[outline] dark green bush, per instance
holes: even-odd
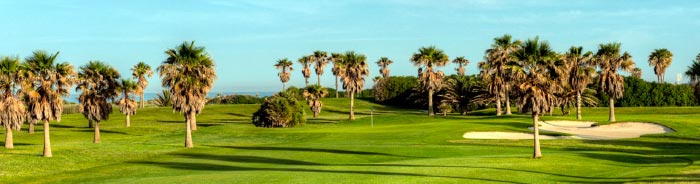
[[[619,107],[629,107],[652,106],[693,106],[698,105],[693,89],[689,85],[683,84],[678,85],[665,83],[661,84],[654,82],[649,82],[632,77],[625,77],[625,89],[624,96],[620,99],[616,100],[615,105]],[[599,91],[598,96],[600,100],[599,106],[608,106],[609,103],[607,95]]]
[[[259,104],[263,102],[263,98],[259,98],[254,96],[248,95],[227,95],[223,96],[218,96],[207,101],[207,104]]]
[[[389,105],[393,105],[407,107],[416,107],[416,104],[412,101],[407,100],[411,95],[411,94],[415,92],[414,88],[418,85],[418,79],[413,76],[392,76],[388,78],[379,80],[375,83],[374,94],[374,98],[376,102]]]
[[[304,116],[303,104],[289,91],[285,92],[281,92],[271,97],[266,98],[258,111],[253,114],[252,123],[257,127],[275,128],[278,127],[290,127],[301,126],[306,122],[306,118]]]

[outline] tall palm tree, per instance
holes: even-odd
[[[583,53],[583,47],[574,47],[572,46],[567,53],[565,53],[563,57],[564,65],[564,75],[567,75],[568,84],[572,92],[573,90],[576,97],[576,105],[577,119],[582,120],[581,113],[582,95],[586,88],[588,84],[592,83],[593,76],[595,73],[595,64],[593,61],[593,55],[591,51]]]
[[[672,52],[665,48],[661,48],[663,49],[655,49],[649,56],[649,65],[654,67],[654,71],[657,76],[659,84],[664,82],[664,75],[666,70],[670,65],[671,64],[673,59],[673,55]]]
[[[393,64],[393,61],[386,57],[382,57],[376,62],[380,69],[380,73],[384,79],[389,78],[390,74],[390,70],[388,68],[389,65]]]
[[[305,79],[306,86],[310,85],[309,84],[309,79],[311,75],[311,69],[310,69],[312,62],[312,56],[304,56],[298,59],[298,63],[302,64],[302,74]]]
[[[43,153],[44,157],[52,157],[50,138],[49,121],[60,121],[63,108],[63,102],[62,97],[69,97],[70,88],[75,82],[75,72],[72,65],[68,63],[59,63],[55,61],[60,53],[50,54],[44,51],[35,51],[31,56],[25,59],[26,63],[27,75],[30,77],[24,89],[23,89],[28,97],[27,108],[29,112],[29,118],[33,121],[42,121],[44,126],[44,149]]]
[[[506,64],[512,61],[511,54],[520,49],[521,44],[521,40],[513,40],[511,35],[506,34],[501,37],[494,38],[494,42],[489,49],[485,51],[487,63],[488,64],[483,67],[489,70],[485,74],[489,76],[488,91],[496,97],[497,117],[502,114],[501,104],[503,99],[505,96],[506,114],[511,114],[509,94],[509,90],[516,80],[517,76],[512,76],[512,72],[506,71]]]
[[[118,79],[120,76],[119,72],[114,68],[105,63],[98,61],[91,61],[80,67],[80,71],[78,74],[78,80],[76,89],[82,92],[79,97],[79,110],[88,120],[94,122],[94,139],[93,143],[99,143],[101,142],[99,125],[102,120],[108,120],[113,107],[108,101],[117,97]]]
[[[428,112],[430,116],[434,116],[433,103],[433,93],[441,88],[441,84],[444,76],[443,72],[439,70],[436,73],[435,68],[445,66],[449,61],[448,55],[443,52],[444,51],[433,46],[428,47],[421,47],[418,52],[414,53],[410,59],[414,66],[418,67],[418,73],[420,84],[421,89],[428,91]]]
[[[120,112],[126,116],[125,123],[125,127],[130,127],[130,116],[133,116],[136,112],[138,106],[136,101],[130,96],[136,93],[139,88],[138,83],[132,80],[128,79],[122,79],[119,87],[119,91],[124,95],[117,103],[120,107]]]
[[[615,122],[614,105],[614,100],[617,99],[622,98],[624,93],[624,77],[617,73],[618,69],[629,72],[635,68],[635,65],[631,55],[626,52],[622,53],[620,49],[621,45],[620,43],[610,43],[606,44],[600,44],[597,52],[595,56],[596,63],[600,69],[598,76],[598,82],[602,91],[606,93],[609,97],[609,122]]]
[[[144,96],[144,91],[148,84],[148,82],[147,78],[148,78],[152,77],[154,73],[151,68],[151,66],[142,61],[132,67],[132,74],[133,78],[138,80],[138,87],[137,92],[140,96],[140,108],[144,108],[145,101]]]
[[[514,59],[517,61],[508,66],[513,72],[518,73],[524,76],[517,87],[520,92],[518,108],[524,113],[530,112],[533,118],[534,140],[534,150],[533,157],[538,158],[542,157],[539,139],[539,115],[550,110],[555,99],[554,93],[558,91],[561,86],[553,84],[560,81],[551,81],[550,78],[556,78],[557,73],[555,63],[558,58],[557,54],[550,47],[548,43],[544,41],[540,42],[538,37],[526,40],[521,46],[523,48],[513,53]]]
[[[163,87],[169,90],[172,95],[172,106],[174,110],[184,114],[186,121],[186,134],[185,147],[189,148],[193,147],[191,132],[197,129],[196,124],[196,115],[202,111],[206,102],[206,96],[211,89],[216,78],[216,74],[214,69],[215,65],[214,60],[205,52],[205,48],[195,46],[194,41],[190,42],[185,42],[179,45],[175,48],[166,50],[165,53],[168,57],[157,69],[161,78]]]
[[[457,64],[458,64],[458,68],[456,68],[456,72],[457,71],[459,76],[464,76],[466,72],[465,67],[466,66],[471,62],[463,56],[461,56],[456,58],[451,62]]]
[[[332,53],[330,58],[333,63],[333,65],[332,72],[335,77],[335,98],[339,97],[338,87],[339,81],[339,77],[342,78],[344,74],[344,65],[342,61],[343,61],[343,54],[339,53]]]
[[[325,97],[328,93],[326,89],[319,85],[310,85],[304,90],[303,95],[306,99],[313,113],[313,117],[318,117],[319,113],[320,113],[323,106],[323,103],[321,102],[321,98]]]
[[[315,71],[318,80],[317,85],[320,85],[321,77],[323,75],[325,67],[329,62],[328,56],[327,52],[318,50],[314,51],[312,55],[309,56],[312,58],[310,58],[314,65]]]
[[[684,74],[690,78],[690,85],[694,88],[696,95],[700,97],[700,54],[698,54],[693,62],[688,68]]]
[[[362,54],[357,54],[353,51],[349,51],[344,54],[342,58],[343,68],[343,73],[342,77],[343,87],[346,91],[347,95],[349,95],[351,99],[350,104],[350,109],[349,120],[355,120],[354,111],[354,95],[362,91],[365,81],[365,77],[369,75],[369,66],[366,62],[366,56]]]
[[[25,120],[26,115],[25,104],[19,97],[24,80],[21,73],[24,73],[19,57],[3,57],[0,61],[0,123],[6,130],[5,148],[9,149],[13,149],[13,137],[12,130],[19,130]]]
[[[278,74],[282,83],[283,83],[283,87],[282,91],[284,91],[286,88],[286,83],[290,80],[291,72],[293,69],[292,65],[293,65],[292,61],[291,61],[286,58],[283,59],[279,59],[275,65],[274,64],[275,68],[281,70]]]

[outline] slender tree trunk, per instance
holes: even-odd
[[[99,122],[95,122],[94,131],[94,139],[93,143],[97,144],[101,142],[100,133]]]
[[[126,115],[126,127],[130,127],[130,115]]]
[[[581,96],[581,91],[577,91],[576,97],[577,101],[576,106],[577,104],[577,120],[581,120],[582,119],[581,110],[582,99]]]
[[[541,158],[542,156],[541,150],[540,147],[539,134],[539,130],[538,117],[539,119],[538,113],[534,113],[533,111],[533,121],[534,139],[534,149],[533,158]]]
[[[94,124],[92,120],[88,120],[88,128],[94,128]]]
[[[349,118],[350,120],[354,120],[355,119],[354,110],[354,93],[355,95],[354,90],[352,93],[351,91],[350,98],[351,98],[350,105],[350,113]]]
[[[192,133],[191,118],[187,117],[191,115],[186,115],[186,136],[185,147],[188,148],[193,148]]]
[[[429,106],[428,110],[429,116],[434,116],[433,101],[433,90],[431,89],[429,89],[428,100],[429,100],[428,105]]]
[[[496,114],[497,116],[501,116],[502,114],[501,105],[501,101],[500,94],[496,96]]]
[[[143,91],[140,96],[141,108],[144,108],[145,106],[144,95]]]
[[[285,91],[286,89],[286,84],[287,83],[283,82],[283,87],[282,91]]]
[[[34,125],[36,122],[36,120],[30,120],[28,131],[29,134],[34,134]]]
[[[6,127],[6,133],[5,148],[8,149],[13,149],[13,138],[12,129],[8,127]]]
[[[50,140],[49,122],[48,120],[44,120],[44,125],[43,123],[44,129],[44,145],[43,156],[46,157],[52,157],[52,154]]]
[[[614,105],[614,98],[612,97],[610,97],[609,102],[609,108],[610,112],[609,117],[609,122],[615,122],[616,120],[615,121]]]
[[[548,114],[549,112],[549,116],[553,116],[554,108],[555,110],[556,105],[552,104],[551,105],[552,108],[550,108]]]
[[[338,85],[338,76],[335,76],[335,98],[339,98]]]
[[[317,74],[317,78],[318,80],[317,85],[319,85],[320,87],[321,75],[319,74]]]
[[[194,111],[190,112],[190,120],[191,122],[190,121],[192,131],[196,131],[197,129],[196,115]]]
[[[511,106],[510,102],[509,93],[507,92],[505,92],[505,99],[506,111],[506,115],[510,115],[512,114],[511,110]]]
[[[306,77],[305,78],[306,87],[308,87],[309,83],[309,79],[310,78]]]

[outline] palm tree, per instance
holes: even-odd
[[[465,66],[466,66],[470,63],[469,60],[462,56],[456,58],[451,62],[457,64],[458,64],[458,68],[456,68],[456,72],[457,71],[459,76],[464,76],[466,72],[465,70]]]
[[[513,53],[514,58],[516,61],[509,67],[513,72],[518,73],[524,76],[517,87],[520,92],[518,108],[524,113],[530,112],[533,118],[534,140],[534,150],[533,157],[538,158],[542,157],[539,140],[539,115],[550,110],[555,99],[554,93],[559,90],[560,85],[555,85],[556,81],[550,81],[550,78],[555,78],[557,74],[555,70],[555,63],[558,58],[557,54],[552,50],[546,41],[541,42],[536,38],[527,40],[520,46],[523,48]]]
[[[448,55],[444,54],[443,50],[438,49],[434,46],[427,47],[421,47],[418,52],[414,53],[410,59],[414,66],[418,67],[418,73],[421,89],[428,91],[428,112],[430,116],[434,116],[433,105],[433,92],[439,90],[444,76],[443,72],[439,70],[436,72],[434,71],[436,67],[441,67],[446,65],[449,61]]]
[[[318,50],[311,55],[310,56],[311,62],[313,62],[314,63],[315,71],[318,80],[317,85],[322,85],[320,84],[321,78],[321,76],[324,72],[325,67],[329,62],[328,56],[327,52]]]
[[[346,91],[347,95],[349,95],[351,99],[350,104],[350,111],[349,120],[355,120],[354,111],[354,95],[362,91],[365,81],[365,77],[369,75],[368,65],[366,62],[366,56],[362,54],[357,54],[353,51],[349,51],[344,54],[342,58],[343,68],[343,73],[342,77],[343,87]]]
[[[23,89],[28,97],[27,110],[30,112],[29,116],[32,121],[42,121],[44,125],[44,149],[43,153],[44,157],[52,157],[50,138],[49,121],[60,121],[63,108],[63,102],[62,97],[69,97],[70,88],[75,82],[75,72],[72,65],[68,63],[57,63],[56,59],[60,53],[50,54],[44,51],[34,51],[31,57],[26,58],[26,67],[29,78],[27,86]]]
[[[637,79],[641,79],[642,75],[642,70],[639,68],[634,68],[632,71],[632,76]]]
[[[511,54],[520,49],[521,41],[519,40],[515,40],[511,41],[512,36],[507,34],[500,37],[494,38],[494,42],[489,49],[485,51],[487,63],[482,67],[489,70],[484,73],[488,76],[482,76],[482,78],[489,79],[488,90],[491,94],[495,96],[497,111],[497,116],[501,116],[502,112],[501,105],[502,97],[505,97],[506,114],[511,114],[509,94],[509,90],[515,80],[519,76],[512,76],[512,72],[506,71],[506,64],[512,61]]]
[[[665,48],[661,48],[663,49],[655,49],[649,56],[649,65],[654,67],[654,71],[657,76],[659,84],[664,82],[664,78],[665,70],[669,67],[672,62],[673,58],[673,56],[672,52]]]
[[[390,74],[390,70],[388,68],[389,65],[393,64],[393,61],[386,57],[382,57],[376,62],[380,69],[380,73],[384,79],[389,78]]]
[[[283,87],[282,91],[284,91],[286,88],[286,83],[290,80],[291,72],[293,69],[292,65],[293,65],[292,61],[291,61],[286,58],[283,59],[279,59],[275,65],[274,64],[275,68],[281,70],[278,74],[282,83],[283,83]]]
[[[0,123],[6,130],[5,148],[9,149],[13,149],[13,137],[12,130],[19,130],[25,120],[26,115],[25,104],[19,97],[21,91],[20,89],[24,81],[22,73],[24,73],[20,61],[19,57],[3,57],[0,61]]]
[[[694,88],[696,95],[700,97],[700,54],[698,54],[693,62],[688,68],[684,74],[690,78],[690,85]]]
[[[169,90],[162,90],[162,93],[158,94],[156,94],[156,98],[154,99],[154,103],[159,106],[163,107],[172,106],[172,95]]]
[[[309,84],[309,79],[311,75],[311,71],[310,67],[312,62],[312,56],[304,56],[298,59],[298,63],[302,64],[302,74],[305,79],[306,86],[310,85]]]
[[[332,72],[335,77],[335,98],[337,98],[339,97],[338,86],[339,81],[339,77],[343,77],[344,73],[344,65],[342,61],[343,55],[344,54],[338,53],[332,53],[330,58],[333,63],[333,65]]]
[[[441,96],[443,97],[442,103],[446,103],[450,104],[456,108],[462,115],[466,115],[468,111],[476,109],[480,104],[484,104],[489,101],[488,95],[483,95],[486,93],[485,89],[482,84],[477,78],[469,76],[461,76],[449,77],[446,81],[445,90],[445,94]]]
[[[185,42],[172,49],[168,49],[165,53],[168,57],[157,69],[162,80],[163,87],[169,90],[172,95],[172,106],[174,110],[184,114],[186,121],[186,135],[185,148],[193,148],[191,132],[197,129],[196,124],[196,115],[202,111],[206,102],[206,97],[213,85],[216,78],[216,74],[214,68],[215,64],[213,59],[206,53],[204,47],[198,47],[194,45],[194,41],[190,42]]]
[[[583,47],[571,47],[567,53],[563,55],[564,66],[564,75],[567,75],[568,82],[569,88],[575,93],[577,118],[578,120],[582,119],[581,115],[582,93],[587,89],[587,85],[592,82],[592,78],[595,73],[595,65],[593,61],[593,55],[591,51],[583,53]]]
[[[119,86],[119,90],[124,96],[119,100],[117,104],[120,106],[120,112],[124,114],[126,116],[125,125],[126,127],[130,127],[130,116],[133,116],[136,112],[138,106],[136,101],[129,96],[133,94],[139,89],[138,83],[133,81],[134,80],[126,79],[122,79],[120,84]]]
[[[310,85],[304,90],[303,95],[306,99],[313,113],[313,117],[318,117],[319,113],[320,113],[323,106],[323,103],[321,102],[321,98],[325,97],[328,93],[326,89],[319,85]]]
[[[91,61],[80,67],[80,71],[78,74],[78,81],[76,89],[82,92],[79,97],[79,110],[88,120],[94,122],[94,139],[93,143],[100,143],[100,121],[109,119],[109,116],[112,110],[112,106],[107,100],[117,98],[118,79],[120,76],[119,72],[114,68],[105,63],[98,61]]]
[[[133,78],[138,80],[138,87],[137,92],[140,96],[140,107],[143,108],[145,107],[144,91],[148,84],[148,82],[147,78],[149,78],[153,76],[153,72],[150,65],[147,64],[143,62],[140,62],[131,68]]]
[[[599,68],[600,68],[598,80],[601,91],[605,92],[609,97],[609,111],[610,109],[609,119],[610,123],[615,121],[614,107],[614,100],[617,99],[622,98],[624,93],[624,77],[617,73],[618,69],[629,72],[635,68],[635,65],[631,55],[626,52],[621,54],[620,48],[621,44],[619,43],[610,43],[606,44],[600,44],[597,52],[595,58]]]

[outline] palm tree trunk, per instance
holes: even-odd
[[[577,104],[576,102],[577,108],[577,120],[581,120],[582,119],[581,112],[581,102],[582,104],[581,92],[579,91],[578,90],[576,96],[577,100]]]
[[[338,76],[335,76],[335,98],[338,98],[339,97],[338,86]]]
[[[189,115],[191,127],[192,131],[196,131],[197,129],[196,115],[193,110],[191,113],[190,111],[190,117]]]
[[[308,87],[309,83],[309,78],[307,77],[305,77],[305,81],[306,85],[305,83],[306,87]]]
[[[496,114],[497,116],[501,116],[502,115],[501,106],[501,101],[500,94],[496,96]]]
[[[192,131],[191,121],[189,117],[188,116],[190,115],[186,115],[186,136],[185,147],[188,148],[193,148],[192,133],[191,135]]]
[[[538,113],[533,112],[533,121],[534,139],[534,149],[533,158],[541,158],[542,156],[541,150],[540,148],[539,133],[538,128],[539,130],[538,117],[539,119]]]
[[[5,148],[8,149],[13,149],[13,140],[12,129],[8,127],[6,127],[6,133]]]
[[[34,134],[34,125],[36,122],[36,120],[30,120],[28,131],[29,134]]]
[[[350,120],[354,120],[355,119],[354,112],[354,94],[355,94],[353,90],[350,95],[351,100],[350,101],[350,113],[349,118]]]
[[[510,115],[512,114],[511,109],[510,100],[508,92],[506,90],[505,95],[505,99],[506,97],[505,101],[506,111],[506,115]]]
[[[144,97],[144,93],[142,92],[140,96],[140,100],[141,104],[140,102],[141,108],[143,108],[145,107],[144,103],[145,105]]]
[[[428,105],[429,106],[428,109],[429,116],[434,116],[433,103],[433,90],[431,89],[429,89],[428,100],[429,100]]]
[[[287,83],[283,82],[283,87],[282,91],[285,91],[286,89],[286,84]]]
[[[48,120],[44,120],[44,125],[43,123],[44,129],[44,145],[43,156],[46,157],[52,157],[51,146],[50,141],[49,126],[49,122]]]
[[[88,120],[88,128],[94,128],[94,125],[92,120]]]
[[[126,115],[126,127],[130,127],[130,115]]]
[[[95,122],[94,131],[94,139],[93,143],[97,144],[101,142],[100,133],[99,122]]]
[[[318,80],[317,85],[319,85],[320,87],[321,75],[317,73],[317,78]]]
[[[612,97],[610,97],[609,102],[609,110],[610,108],[609,117],[609,122],[615,122],[616,120],[615,121],[614,105],[614,98]]]

